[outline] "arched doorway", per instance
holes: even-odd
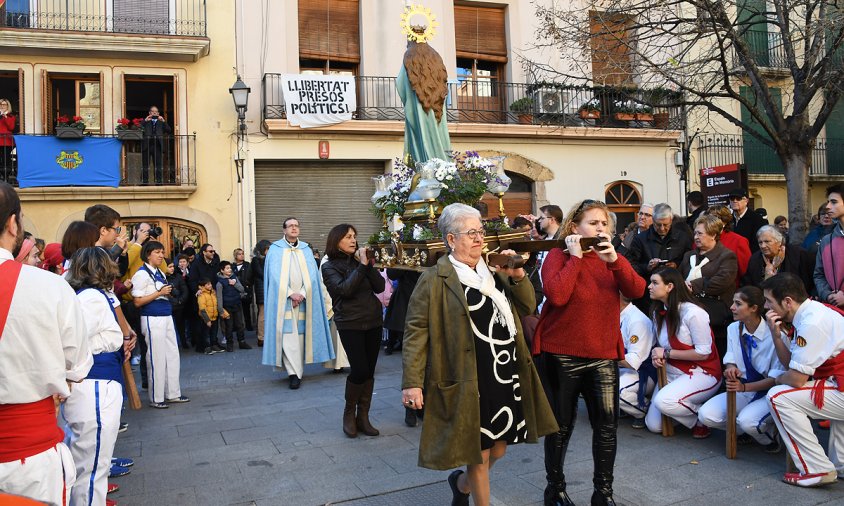
[[[533,204],[533,181],[522,175],[509,171],[505,171],[506,175],[510,177],[512,181],[510,187],[503,197],[503,202],[506,214],[510,222],[518,215],[527,215],[532,214]],[[483,217],[484,219],[497,218],[499,214],[498,198],[490,193],[485,193],[480,201],[487,205],[487,212]]]
[[[607,186],[605,192],[605,201],[610,210],[615,213],[617,218],[616,229],[616,234],[621,234],[628,224],[636,220],[636,214],[642,202],[641,193],[636,184],[629,181],[616,181]]]

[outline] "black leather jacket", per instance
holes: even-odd
[[[375,294],[385,291],[385,281],[376,268],[361,264],[351,256],[345,255],[342,257],[329,260],[322,268],[322,276],[327,289],[331,297],[334,311],[334,321],[338,330],[367,330],[382,326],[383,320],[383,310],[382,305]]]

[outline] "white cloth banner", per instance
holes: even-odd
[[[351,120],[353,112],[356,108],[356,100],[355,81],[353,76],[337,76],[286,74],[282,76],[283,97],[285,102],[287,118],[291,125],[303,128],[311,128],[335,124]]]

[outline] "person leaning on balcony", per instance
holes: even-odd
[[[163,151],[165,146],[166,138],[172,131],[171,127],[167,123],[165,118],[159,114],[158,107],[153,105],[150,109],[148,115],[144,120],[142,124],[143,135],[142,146],[142,166],[143,168],[142,179],[143,184],[148,184],[149,180],[149,174],[148,172],[150,159],[152,159],[155,166],[155,184],[161,185],[163,181]]]
[[[426,410],[419,447],[419,466],[442,471],[466,465],[466,472],[459,469],[450,474],[448,480],[452,493],[452,505],[468,505],[470,493],[476,506],[489,506],[490,468],[503,457],[509,444],[526,442],[535,443],[539,437],[557,431],[557,426],[523,335],[519,317],[531,313],[535,305],[533,288],[523,268],[490,270],[482,258],[484,231],[478,210],[457,202],[445,207],[437,223],[449,254],[440,257],[436,265],[423,272],[412,294],[408,307],[403,348],[402,402],[404,406]]]
[[[13,185],[16,180],[16,164],[13,163],[11,153],[15,145],[13,135],[16,124],[16,119],[12,114],[12,106],[10,101],[5,98],[0,98],[0,179]]]

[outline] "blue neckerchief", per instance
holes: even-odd
[[[639,378],[637,397],[638,408],[644,409],[647,405],[646,400],[646,393],[649,377],[656,385],[657,381],[657,370],[653,365],[651,360],[647,359],[642,362],[638,370]]]
[[[93,355],[94,363],[85,379],[117,381],[123,386],[124,382],[122,371],[122,365],[124,358],[124,351],[122,347],[113,352],[106,352]],[[105,298],[115,320],[119,324],[118,318],[111,300],[105,292],[101,289],[96,289]],[[96,288],[90,287],[85,287],[76,291],[77,295],[86,290]],[[126,391],[124,386],[124,399],[126,396]]]
[[[752,349],[759,347],[753,338],[753,335],[743,332],[744,328],[744,324],[740,324],[739,332],[741,332],[741,336],[739,340],[743,360],[745,365],[746,373],[746,378],[743,379],[742,383],[755,382],[764,379],[763,375],[756,370],[753,365],[751,360],[752,354]],[[757,391],[753,399],[754,401],[765,395],[765,391]]]

